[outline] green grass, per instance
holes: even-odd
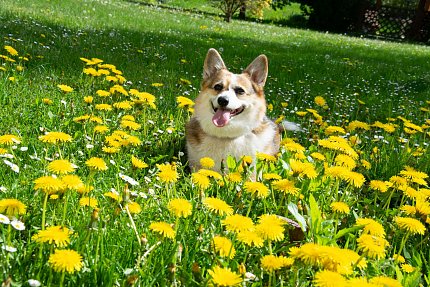
[[[390,43],[240,21],[225,24],[220,18],[147,6],[124,1],[52,1],[2,1],[0,15],[1,54],[16,59],[14,63],[0,59],[4,71],[0,71],[0,135],[13,134],[22,139],[20,144],[0,144],[7,154],[0,163],[0,199],[20,199],[27,207],[26,213],[18,216],[26,228],[21,232],[8,225],[0,225],[0,244],[18,248],[14,254],[1,249],[1,279],[28,286],[27,279],[38,279],[43,285],[88,286],[169,285],[196,286],[207,285],[211,277],[208,271],[218,265],[238,272],[244,268],[261,279],[248,286],[312,286],[312,281],[321,269],[297,258],[293,266],[274,272],[263,271],[260,266],[261,257],[270,254],[289,256],[291,246],[301,246],[308,242],[353,250],[367,259],[368,265],[362,269],[350,265],[351,271],[344,278],[385,276],[398,279],[405,287],[429,284],[428,209],[428,178],[423,177],[427,185],[409,180],[409,188],[393,186],[383,193],[372,190],[371,180],[388,181],[394,175],[405,175],[406,165],[426,174],[430,173],[428,145],[429,139],[430,49],[425,46]],[[274,163],[259,161],[256,166],[263,173],[275,173],[294,182],[300,194],[280,194],[271,180],[261,179],[270,192],[267,198],[255,198],[246,191],[244,173],[240,182],[210,180],[210,186],[203,190],[193,181],[184,156],[184,125],[190,113],[177,107],[176,96],[187,96],[193,100],[198,93],[204,57],[211,46],[220,50],[227,66],[237,73],[262,52],[269,57],[269,76],[266,86],[267,100],[274,108],[268,113],[273,119],[282,116],[303,126],[307,132],[287,135],[302,145],[306,156],[316,151],[326,155],[325,165],[332,166],[339,152],[319,146],[316,140],[327,138],[326,127],[334,125],[347,129],[350,122],[358,120],[371,125],[376,121],[395,123],[395,131],[389,132],[374,126],[367,130],[348,130],[347,139],[357,135],[361,142],[353,147],[359,157],[353,161],[357,166],[342,179],[327,175],[328,169],[321,160],[312,163],[316,176],[297,172],[291,159],[303,157],[288,144]],[[226,232],[220,221],[225,217],[211,213],[201,200],[211,196],[221,198],[231,205],[235,213],[247,215],[256,223],[262,214],[278,214],[307,225],[305,234],[286,225],[283,240],[267,242],[260,248],[242,245],[233,232]],[[80,57],[101,59],[124,72],[126,90],[134,89],[154,95],[157,108],[135,106],[130,110],[114,109],[108,112],[96,110],[95,103],[111,104],[131,98],[118,95],[103,99],[96,95],[97,89],[109,90],[113,83],[83,74],[84,63]],[[86,195],[98,199],[98,215],[92,208],[80,206],[79,202],[84,195],[70,190],[43,205],[45,194],[34,189],[36,179],[50,174],[47,165],[55,158],[66,158],[79,167],[74,173],[95,189]],[[48,226],[61,225],[74,231],[67,248],[75,250],[83,256],[83,269],[63,277],[47,263],[56,246],[37,243],[33,237],[42,227],[42,217]],[[374,219],[383,225],[389,244],[379,259],[362,252],[357,240],[364,233],[361,228],[352,228],[359,217]],[[143,143],[137,146],[123,144],[119,153],[109,154],[101,149],[107,146],[105,137],[118,129],[138,137]],[[407,236],[395,223],[394,216],[413,217],[427,226],[424,234]],[[192,216],[178,220],[167,208],[168,202],[175,197],[186,198],[193,206]],[[236,249],[234,258],[223,257],[212,249],[212,238],[217,235],[228,237]],[[174,240],[160,237],[148,227],[157,220],[175,224],[176,236]],[[61,131],[71,135],[73,141],[59,145],[44,144],[38,137],[49,131]],[[168,184],[161,181],[157,164],[175,163],[179,178],[177,182]],[[96,122],[77,123],[74,119],[86,114],[97,115],[110,130],[106,135],[93,133]],[[108,171],[91,172],[84,162],[92,157],[102,157],[108,165]],[[119,127],[123,115],[133,115],[142,128],[135,131]],[[399,250],[415,271],[408,273],[392,259]],[[343,216],[331,210],[331,203],[342,200],[352,210]],[[128,215],[125,206],[131,199],[142,207],[141,213]],[[131,154],[143,160],[150,166],[141,170],[131,167]],[[302,116],[297,112],[315,108],[325,125],[317,125],[311,112]],[[420,213],[407,215],[400,209],[406,205],[419,207]],[[114,188],[123,199],[117,203],[104,194]],[[138,186],[126,185],[119,173],[130,176],[139,182]],[[366,181],[362,184],[348,183],[346,176],[358,177],[361,173]],[[320,95],[327,101],[327,109],[317,106],[313,100]],[[19,51],[19,56],[11,56],[3,48],[7,44]],[[412,122],[423,130],[412,134],[406,127]],[[75,90],[65,94],[57,87],[65,83]],[[19,167],[19,173],[14,172],[5,162],[5,158]],[[94,104],[85,104],[84,96],[94,96]],[[423,174],[416,172],[411,178],[417,180]],[[362,160],[370,162],[372,168],[366,168]],[[52,100],[52,104],[44,104],[44,98]],[[17,72],[18,64],[25,68]],[[152,83],[163,83],[156,88]]]

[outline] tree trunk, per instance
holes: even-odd
[[[418,5],[410,28],[407,34],[408,39],[419,41],[421,37],[420,33],[421,27],[422,29],[423,22],[425,15],[425,7],[428,0],[420,0]]]
[[[244,1],[242,1],[242,2],[239,13],[239,19],[241,20],[245,20],[246,18],[246,5]]]

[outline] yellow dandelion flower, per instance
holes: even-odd
[[[136,202],[130,201],[125,205],[125,208],[127,208],[131,214],[137,214],[141,212],[142,210],[141,206]]]
[[[276,162],[276,158],[275,156],[263,153],[257,152],[256,154],[256,158],[261,161],[270,162]]]
[[[322,154],[318,152],[314,152],[309,155],[315,160],[324,161],[326,160],[326,157]]]
[[[349,123],[347,127],[347,130],[351,132],[351,131],[355,131],[357,129],[370,130],[370,128],[369,124],[359,121],[355,120]]]
[[[73,121],[78,123],[87,121],[90,117],[90,115],[84,115],[77,117],[73,118]]]
[[[47,168],[48,170],[49,171],[56,174],[66,174],[70,173],[74,171],[76,167],[70,162],[67,160],[55,160],[49,163]]]
[[[401,264],[401,269],[406,273],[411,273],[415,271],[415,267],[411,266],[413,265],[408,264],[404,263],[406,264]]]
[[[347,280],[340,274],[336,272],[325,270],[316,273],[313,282],[313,286],[318,287],[346,287],[347,285]]]
[[[80,271],[83,265],[82,258],[80,254],[73,250],[62,249],[64,250],[55,250],[55,253],[50,255],[48,262],[51,267],[52,267],[54,271],[58,272],[62,272],[73,273],[76,271]]]
[[[285,194],[290,194],[295,196],[299,194],[300,189],[294,186],[294,182],[287,179],[280,179],[282,180],[278,180],[272,183],[274,189],[282,192]]]
[[[200,164],[202,168],[207,169],[212,169],[215,165],[215,163],[213,159],[209,157],[204,157],[200,159]]]
[[[181,217],[185,218],[191,215],[192,213],[192,205],[188,200],[180,198],[179,198],[171,200],[168,204],[168,207],[169,211],[173,213],[176,217]]]
[[[321,107],[326,107],[327,105],[326,100],[321,96],[316,96],[314,99],[315,104]]]
[[[80,178],[76,175],[66,175],[61,177],[61,181],[64,183],[65,187],[66,188],[72,190],[76,190],[80,189],[84,187],[84,184]]]
[[[254,246],[260,248],[264,246],[264,240],[258,233],[253,230],[241,230],[237,235],[237,240],[249,246]]]
[[[10,145],[19,144],[21,143],[21,139],[17,136],[10,134],[7,134],[0,136],[0,144],[6,145]]]
[[[399,263],[405,263],[405,259],[402,255],[398,254],[394,254],[393,257],[394,262]]]
[[[31,237],[33,240],[38,243],[43,243],[54,244],[58,247],[65,247],[69,245],[70,243],[70,236],[73,232],[68,229],[68,228],[60,226],[50,226],[52,227],[47,227],[45,230],[41,230],[37,233]]]
[[[84,98],[84,102],[88,104],[91,104],[93,101],[93,97],[91,96],[85,96]]]
[[[73,91],[74,89],[71,87],[67,85],[60,84],[56,86],[58,87],[58,88],[65,93],[68,93]]]
[[[284,232],[285,230],[283,226],[285,223],[284,221],[275,215],[265,214],[261,216],[260,217],[257,225],[255,225],[255,230],[263,239],[273,241],[281,241],[284,237]]]
[[[336,165],[345,167],[349,169],[350,170],[354,169],[356,167],[356,163],[354,159],[347,155],[343,154],[339,154],[335,157],[334,161]]]
[[[417,198],[416,203],[416,204],[415,208],[418,213],[423,216],[430,215],[430,203],[421,198]]]
[[[116,92],[125,96],[128,96],[128,93],[124,87],[120,85],[117,84],[115,85],[109,89],[110,94],[115,94]]]
[[[334,213],[338,213],[349,214],[350,210],[349,206],[346,203],[342,202],[332,202],[330,206],[332,210]]]
[[[360,173],[352,171],[348,171],[343,175],[343,179],[350,184],[357,188],[359,188],[363,185],[365,181],[365,177]]]
[[[426,227],[418,220],[413,218],[405,217],[396,217],[395,216],[394,221],[398,226],[401,229],[405,231],[410,234],[419,234],[423,235],[426,231]]]
[[[240,286],[243,280],[240,275],[232,271],[228,268],[224,268],[217,266],[216,266],[210,270],[208,270],[208,272],[211,277],[211,281],[214,285],[219,286]]]
[[[134,156],[131,157],[131,162],[134,168],[140,169],[147,168],[148,166],[145,162],[141,160]]]
[[[195,103],[190,99],[186,97],[180,96],[179,95],[176,99],[177,103],[179,108],[188,108],[193,107]]]
[[[171,225],[169,223],[165,222],[154,222],[150,224],[149,229],[155,232],[160,234],[162,236],[170,239],[174,239],[175,237],[175,232]]]
[[[177,181],[179,177],[179,175],[177,171],[176,170],[176,166],[168,163],[166,164],[158,164],[156,165],[159,170],[158,174],[157,174],[160,181],[167,183],[173,183]]]
[[[288,151],[297,153],[301,153],[305,152],[306,149],[301,145],[300,144],[295,142],[291,139],[287,139],[289,138],[285,139],[281,142],[281,145]]]
[[[226,175],[226,180],[232,183],[238,183],[242,181],[242,177],[241,173],[237,172],[232,172]]]
[[[198,172],[198,173],[206,176],[217,180],[221,180],[222,179],[222,175],[215,171],[206,169],[200,169]]]
[[[114,200],[119,202],[120,200],[121,202],[121,196],[117,193],[111,192],[107,192],[103,194],[105,196],[113,199]]]
[[[390,182],[383,181],[379,180],[371,180],[369,184],[369,188],[373,190],[376,190],[382,193],[385,193],[391,185]]]
[[[415,206],[405,205],[401,207],[400,210],[406,214],[410,216],[416,214],[417,210],[416,210]]]
[[[133,102],[127,101],[123,101],[121,102],[117,102],[113,104],[114,107],[118,109],[124,110],[128,110],[132,108]]]
[[[224,201],[220,199],[211,197],[207,197],[207,198],[203,200],[203,204],[211,211],[219,215],[229,215],[233,214],[233,208]]]
[[[205,175],[202,174],[198,172],[194,173],[192,173],[191,178],[192,178],[192,182],[201,189],[204,190],[210,187],[211,184],[209,178]]]
[[[98,206],[98,202],[96,198],[88,197],[82,197],[79,201],[80,206],[88,206],[92,208],[97,208]]]
[[[381,287],[371,283],[369,283],[366,278],[358,277],[356,278],[350,278],[347,282],[347,286],[352,287]]]
[[[12,47],[13,46],[6,45],[5,47],[4,45],[4,49],[12,56],[18,56],[18,54],[17,50]]]
[[[385,248],[389,245],[388,241],[383,238],[368,234],[362,234],[357,240],[358,249],[363,251],[368,257],[378,259],[385,257]]]
[[[398,187],[407,185],[407,179],[399,176],[392,176],[391,178],[390,176],[389,182],[393,184],[394,186]]]
[[[212,240],[212,246],[217,253],[222,257],[227,257],[231,259],[234,258],[236,252],[234,247],[232,243],[228,238],[220,236],[214,236]]]
[[[298,259],[306,264],[306,265],[317,266],[321,264],[321,257],[324,256],[323,249],[325,247],[314,243],[307,243],[298,248],[296,247],[291,247],[289,253],[292,258]]]
[[[116,147],[102,147],[102,151],[108,154],[114,154],[119,152],[120,150],[120,148]]]
[[[328,135],[336,134],[340,134],[344,135],[346,133],[344,129],[342,127],[334,126],[328,126],[325,130],[325,134]]]
[[[406,166],[404,170],[400,171],[400,174],[401,176],[406,178],[412,182],[417,183],[421,185],[427,186],[427,183],[425,179],[429,178],[427,177],[429,176],[425,173],[414,169],[412,167]]]
[[[90,185],[86,184],[85,184],[81,186],[76,189],[76,190],[78,193],[84,195],[82,194],[87,194],[93,190],[94,190],[94,187]]]
[[[42,190],[44,193],[53,194],[64,191],[64,189],[67,187],[61,179],[50,176],[42,176],[35,180],[34,183],[35,183],[34,190]]]
[[[108,169],[108,167],[105,161],[101,158],[96,157],[92,157],[85,162],[88,167],[92,170],[104,171]]]
[[[109,127],[108,127],[104,125],[98,125],[94,127],[94,133],[98,133],[101,134],[105,133],[109,131]]]
[[[244,187],[245,191],[253,195],[255,194],[258,198],[263,198],[267,197],[269,192],[269,188],[262,183],[260,182],[245,182]]]
[[[65,133],[61,132],[49,132],[44,135],[39,137],[39,141],[40,140],[43,142],[54,144],[67,142],[71,142],[72,141],[72,137],[69,135]]]
[[[398,280],[384,276],[379,276],[371,278],[369,282],[377,285],[383,287],[401,287],[403,286]]]
[[[109,104],[96,104],[95,107],[96,110],[106,111],[110,111],[112,110],[112,106]]]
[[[372,166],[371,163],[366,160],[362,159],[363,160],[360,160],[361,165],[367,170],[370,170]]]
[[[226,228],[227,231],[235,232],[239,232],[252,229],[254,226],[254,224],[251,218],[239,214],[235,214],[233,215],[229,215],[223,220],[221,222]]]
[[[52,105],[53,101],[52,100],[47,98],[43,98],[42,100],[42,104],[43,103],[46,105]]]
[[[299,177],[308,177],[306,178],[312,179],[316,178],[318,174],[317,173],[313,164],[309,162],[305,162],[293,159],[290,159],[290,166],[294,174],[295,175]]]
[[[137,130],[141,129],[141,125],[133,121],[126,120],[122,120],[120,124],[121,127],[124,128],[128,128],[128,129],[136,131]]]
[[[384,228],[381,224],[374,220],[369,218],[358,218],[355,225],[358,226],[363,225],[363,231],[364,233],[379,237],[385,237],[385,232]]]
[[[18,217],[18,215],[21,215],[26,213],[26,205],[19,200],[17,199],[1,199],[0,202],[0,213],[4,213],[9,217]]]
[[[270,272],[281,269],[283,266],[284,260],[280,257],[273,255],[265,255],[267,256],[263,256],[260,260],[260,265],[263,270]]]
[[[0,155],[8,153],[7,152],[7,150],[3,148],[0,148]]]
[[[263,175],[263,179],[266,180],[279,180],[283,178],[278,174],[274,173],[273,173],[264,173]]]

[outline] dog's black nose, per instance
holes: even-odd
[[[217,100],[218,104],[222,107],[226,107],[229,103],[229,102],[228,98],[223,97],[219,97]]]

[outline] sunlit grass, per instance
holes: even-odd
[[[372,41],[250,23],[234,22],[228,25],[219,20],[185,13],[174,13],[120,1],[90,1],[78,6],[72,1],[53,3],[49,1],[5,1],[0,15],[2,40],[0,65],[0,233],[1,279],[27,285],[101,286],[204,285],[234,286],[245,280],[248,286],[327,286],[335,280],[354,286],[366,283],[378,286],[412,286],[429,284],[429,151],[429,48]],[[295,134],[285,133],[278,158],[260,154],[253,165],[247,157],[237,162],[229,159],[227,171],[223,175],[212,171],[210,158],[201,163],[206,169],[191,174],[187,168],[184,150],[184,125],[192,112],[192,101],[198,92],[204,56],[210,46],[221,50],[228,66],[237,72],[259,53],[268,54],[271,74],[266,87],[270,117],[297,121],[305,131]],[[258,176],[255,182],[249,179],[254,167]]]

